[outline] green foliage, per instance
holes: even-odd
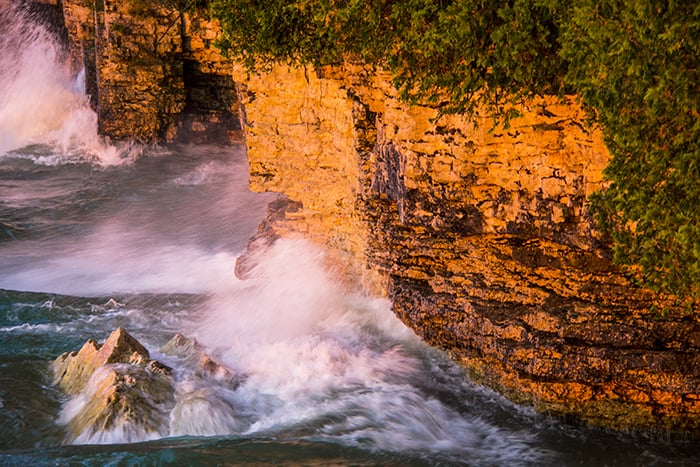
[[[612,187],[593,199],[602,225],[608,229],[615,242],[615,258],[619,263],[632,266],[641,282],[659,290],[700,298],[700,122],[699,107],[700,7],[689,1],[659,0],[577,0],[570,2],[543,0],[210,0],[211,13],[223,24],[221,47],[253,68],[263,68],[277,62],[320,65],[358,59],[391,70],[401,95],[409,101],[430,103],[447,112],[473,113],[480,107],[505,120],[519,101],[540,94],[560,95],[571,92],[579,94],[601,124],[613,158],[606,172]]]
[[[130,0],[130,13],[137,17],[151,17],[157,14],[159,10],[164,9],[164,10],[179,13],[192,12],[200,10],[206,11],[208,4],[208,0]]]
[[[691,2],[610,0],[602,1],[579,1],[562,33],[562,55],[570,62],[567,79],[588,104],[595,109],[613,158],[605,173],[612,182],[610,189],[594,198],[601,220],[613,235],[615,258],[620,264],[639,265],[638,276],[641,282],[658,290],[670,291],[682,295],[700,296],[700,102],[700,6]]]
[[[222,23],[224,33],[218,45],[243,60],[251,68],[262,68],[276,62],[322,65],[340,62],[345,59],[358,60],[388,68],[394,73],[395,83],[407,100],[434,103],[449,112],[469,112],[475,109],[474,95],[479,94],[482,102],[501,115],[508,104],[519,102],[522,98],[543,93],[559,93],[562,88],[563,64],[557,53],[556,1],[516,0],[512,2],[494,2],[486,0],[437,1],[427,0],[266,0],[214,0],[210,2],[213,15]]]

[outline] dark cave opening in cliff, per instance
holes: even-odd
[[[207,69],[205,64],[186,58],[183,62],[183,81],[185,92],[185,104],[182,114],[181,126],[175,139],[179,142],[228,144],[241,139],[241,125],[238,110],[238,101],[236,95],[235,84],[231,76],[214,72]]]

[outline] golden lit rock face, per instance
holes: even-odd
[[[278,217],[285,222],[277,222],[275,228],[283,234],[298,233],[329,247],[331,267],[354,278],[373,275],[361,259],[367,247],[367,233],[363,218],[357,204],[359,198],[361,167],[353,149],[357,143],[354,113],[357,107],[340,81],[319,79],[313,71],[280,67],[262,76],[250,75],[241,67],[234,67],[234,80],[239,83],[241,102],[247,117],[245,129],[250,168],[250,186],[253,191],[270,191],[283,193],[302,204]]]
[[[100,133],[115,140],[168,141],[230,143],[241,139],[238,102],[230,72],[231,63],[220,54],[213,44],[219,33],[218,25],[196,12],[184,14],[163,7],[157,2],[129,0],[63,0],[64,21],[69,34],[72,66],[77,71],[84,67],[87,90],[97,111]]]
[[[281,191],[300,204],[292,213],[275,217],[274,230],[281,235],[300,233],[335,250],[336,265],[351,264],[343,272],[372,291],[388,294],[399,317],[431,344],[445,349],[477,379],[502,391],[514,400],[530,403],[542,410],[609,427],[650,427],[697,431],[700,427],[700,324],[697,318],[671,306],[672,300],[635,287],[611,265],[608,241],[597,231],[587,205],[588,196],[605,185],[601,174],[610,159],[599,130],[585,125],[585,115],[573,100],[533,102],[507,129],[492,129],[488,117],[471,121],[459,116],[438,116],[433,108],[407,105],[399,102],[386,77],[354,65],[316,70],[278,67],[265,75],[249,76],[241,69],[235,69],[247,118],[245,129],[253,190]],[[653,306],[668,307],[662,315]]]
[[[135,10],[133,2],[70,0],[63,0],[66,25],[86,65],[88,88],[92,82],[102,133],[118,139],[176,140],[184,127],[192,135],[221,116],[205,109],[222,96],[229,115],[238,112],[238,101],[228,104],[228,91],[207,95],[205,89],[227,89],[227,76],[236,82],[249,158],[252,190],[282,192],[290,198],[275,205],[253,244],[263,245],[276,236],[302,235],[327,247],[329,266],[349,283],[392,298],[395,313],[429,343],[445,349],[468,369],[473,377],[537,408],[602,426],[700,430],[700,324],[698,316],[673,306],[673,300],[635,287],[611,265],[608,240],[596,229],[585,201],[605,184],[601,175],[610,158],[598,130],[585,125],[585,116],[574,100],[531,102],[507,128],[492,128],[488,115],[469,120],[459,116],[438,116],[435,108],[406,105],[398,100],[387,75],[357,65],[296,69],[280,66],[256,76],[221,58],[212,47],[217,25],[186,15],[173,21],[172,14],[150,6],[146,15]],[[250,266],[242,260],[236,270],[242,277]],[[198,117],[190,121],[182,117],[188,110]]]

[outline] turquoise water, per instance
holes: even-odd
[[[301,240],[283,241],[262,259],[252,278],[243,282],[233,276],[234,261],[261,219],[273,194],[252,194],[246,189],[247,167],[243,147],[189,146],[145,149],[133,160],[109,167],[63,155],[43,144],[4,154],[0,160],[0,398],[0,465],[205,465],[210,464],[401,465],[693,465],[698,459],[692,444],[645,439],[643,435],[623,435],[572,427],[516,406],[468,380],[441,352],[426,347],[393,317],[387,302],[347,292],[331,280],[322,267],[323,252]],[[214,405],[193,413],[190,420],[173,421],[159,439],[96,438],[71,446],[60,412],[70,399],[53,385],[48,363],[65,351],[77,350],[90,337],[102,342],[119,325],[134,335],[159,359],[174,368],[180,397],[201,390],[235,408],[236,423],[213,423],[220,416]],[[203,381],[177,366],[182,363],[158,351],[177,331],[196,338],[213,357],[244,378],[240,386]]]
[[[323,270],[323,251],[299,239],[283,240],[261,258],[250,279],[241,282],[233,275],[234,263],[264,215],[266,206],[277,195],[249,193],[244,146],[113,146],[97,137],[95,116],[82,93],[80,79],[67,74],[51,36],[18,14],[0,11],[0,128],[0,465],[622,465],[697,465],[700,461],[694,444],[660,435],[614,433],[572,426],[517,406],[471,381],[441,352],[427,347],[391,314],[390,303],[345,290]],[[188,412],[162,407],[167,422],[156,436],[143,437],[137,427],[76,438],[63,421],[70,398],[53,385],[49,365],[62,352],[77,350],[89,338],[102,341],[120,325],[150,349],[152,356],[173,367],[177,402],[203,394],[207,403],[191,406]],[[158,351],[177,332],[198,339],[207,353],[239,377],[234,383],[203,378],[177,358]]]

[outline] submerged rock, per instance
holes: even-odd
[[[179,399],[170,416],[170,430],[172,436],[180,436],[194,433],[204,436],[210,436],[218,434],[244,431],[250,425],[240,415],[232,405],[210,389],[202,388],[185,394]]]
[[[177,332],[166,344],[161,347],[161,352],[165,354],[176,356],[182,358],[186,358],[196,352],[201,352],[201,347],[195,339],[187,337]]]
[[[162,353],[184,359],[194,368],[195,374],[201,378],[230,383],[237,385],[242,378],[225,366],[213,360],[210,356],[203,352],[202,346],[193,338],[189,338],[179,333],[178,333],[160,349]]]

